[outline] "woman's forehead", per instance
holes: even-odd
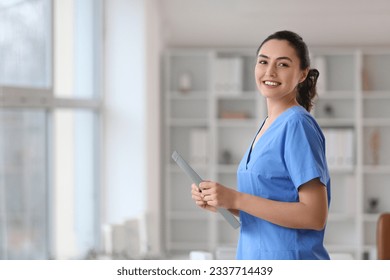
[[[271,39],[263,44],[259,51],[258,55],[264,55],[271,58],[285,57],[289,57],[292,59],[297,58],[296,52],[295,50],[290,44],[287,40],[283,40]]]

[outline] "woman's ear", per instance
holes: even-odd
[[[305,81],[306,78],[308,74],[310,69],[308,68],[307,68],[301,72],[301,78],[299,82],[299,83],[303,83],[301,82]]]

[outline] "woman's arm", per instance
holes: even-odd
[[[213,207],[223,207],[229,209],[235,209],[246,212],[252,215],[284,227],[305,229],[322,230],[326,223],[328,212],[328,204],[326,187],[317,179],[313,179],[299,187],[299,202],[283,202],[271,200],[243,193],[238,192],[232,189],[227,188],[215,182],[202,182],[200,186],[202,190],[201,196],[206,204]]]

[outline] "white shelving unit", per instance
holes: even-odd
[[[232,188],[236,188],[236,171],[238,163],[251,142],[266,113],[265,101],[257,91],[254,79],[254,68],[256,60],[254,49],[171,49],[164,53],[164,107],[164,128],[163,169],[165,177],[164,197],[165,237],[167,254],[185,254],[192,250],[205,250],[214,252],[221,247],[235,246],[239,232],[232,229],[217,215],[198,209],[191,199],[190,188],[191,182],[173,163],[170,156],[174,150],[179,151],[193,166],[204,179],[216,180]],[[348,254],[357,259],[375,258],[375,238],[376,222],[380,212],[390,211],[390,148],[385,144],[390,142],[390,50],[372,49],[319,48],[312,50],[312,63],[320,65],[319,97],[312,113],[327,134],[327,151],[335,150],[328,158],[332,182],[332,199],[325,240],[326,245],[330,252]],[[193,136],[200,132],[205,140],[200,146],[195,143]],[[194,158],[194,151],[204,156],[200,159]],[[220,65],[228,65],[226,70]]]

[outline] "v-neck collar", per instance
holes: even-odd
[[[256,139],[258,134],[259,134],[265,123],[268,118],[268,116],[263,120],[262,125],[261,125],[252,141],[247,157],[246,162],[245,168],[248,169],[248,165],[250,161],[251,157],[253,151],[259,143],[262,138],[266,135],[268,131],[274,127],[278,122],[284,118],[281,117],[287,114],[287,112],[293,111],[295,107],[301,107],[298,105],[296,105],[289,108],[284,111],[278,116],[276,118],[270,125],[268,128],[258,140],[255,146],[253,146],[254,142]]]
[[[250,161],[250,156],[251,158],[252,151],[254,148],[254,146],[253,146],[256,139],[258,135],[263,127],[265,123],[268,118],[268,115],[263,121],[260,127],[254,137],[251,143],[249,151],[247,156],[246,165],[246,169],[247,169],[249,161]],[[261,136],[258,140],[258,141],[262,138]],[[264,135],[263,133],[262,137],[263,135]]]

